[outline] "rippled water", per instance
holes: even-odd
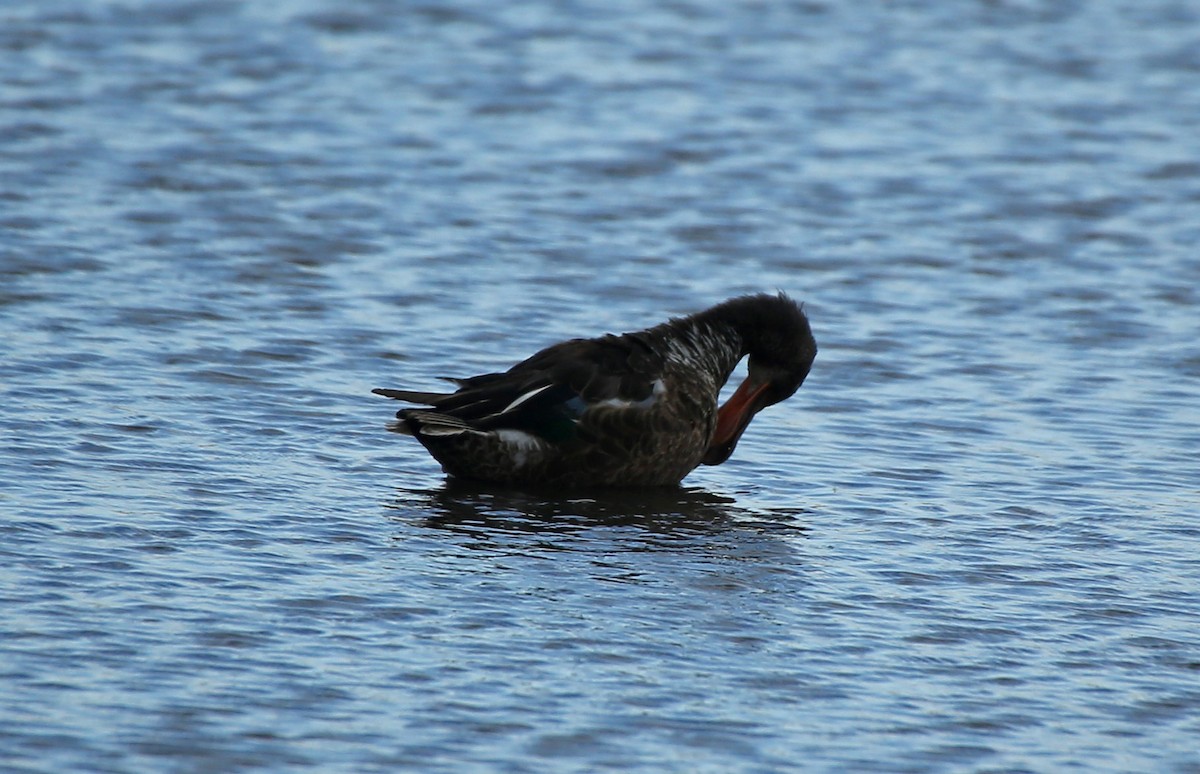
[[[1189,2],[615,3],[38,1],[0,7],[0,601],[0,768],[15,771],[229,771],[265,768],[361,771],[1200,771],[1200,254],[1200,10]],[[781,288],[805,300],[822,352],[797,397],[760,415],[728,465],[696,471],[680,490],[557,498],[448,484],[417,444],[382,430],[393,408],[368,389],[502,368],[559,338],[639,328],[741,292]]]

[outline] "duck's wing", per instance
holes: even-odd
[[[426,409],[403,409],[396,415],[404,423],[437,423],[436,416],[444,417],[448,426],[485,431],[506,429],[521,430],[549,440],[561,440],[574,434],[581,416],[592,409],[640,411],[652,403],[663,376],[665,360],[639,333],[568,341],[547,348],[502,373],[493,373],[453,380],[460,388],[449,393],[385,389],[372,390],[379,395],[431,407]]]

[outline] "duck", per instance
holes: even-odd
[[[398,411],[389,429],[416,438],[450,477],[527,488],[674,486],[700,465],[720,465],[729,459],[752,419],[760,410],[790,398],[807,378],[818,350],[803,306],[782,293],[741,295],[690,315],[676,317],[644,330],[568,340],[545,348],[505,371],[447,380],[457,387],[451,393],[377,388],[375,394],[415,405]],[[748,358],[746,377],[723,405],[718,406],[721,390],[742,358]]]

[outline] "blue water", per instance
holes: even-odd
[[[365,772],[1200,771],[1200,9],[1187,2],[441,3],[17,0],[0,9],[0,770],[229,772],[261,769]],[[368,393],[374,386],[436,387],[436,378],[500,369],[561,338],[636,329],[743,292],[780,288],[805,301],[821,353],[796,397],[759,415],[728,464],[696,471],[680,490],[555,498],[448,483],[416,443],[383,431],[394,406]]]

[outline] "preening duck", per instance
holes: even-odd
[[[800,305],[782,293],[739,296],[700,312],[636,332],[567,341],[546,348],[504,372],[451,380],[459,389],[446,393],[375,388],[376,394],[426,407],[401,409],[391,429],[416,437],[451,476],[522,486],[562,487],[676,485],[699,464],[718,465],[728,459],[752,418],[761,409],[789,398],[806,379],[818,348]],[[719,392],[740,360],[748,355],[747,378],[718,410]]]

